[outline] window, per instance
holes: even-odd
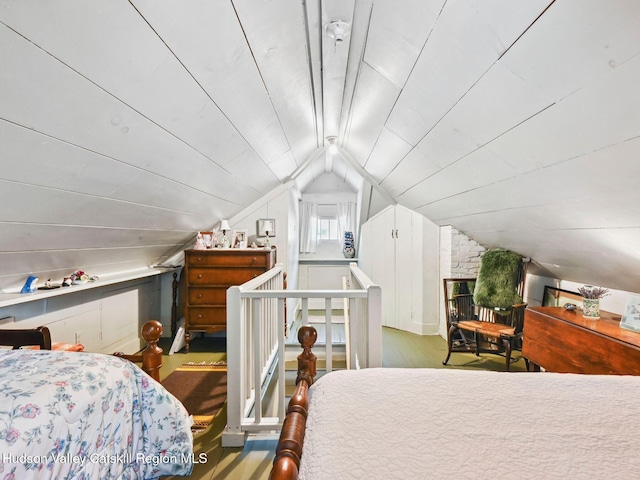
[[[327,217],[318,217],[318,225],[317,236],[318,240],[339,240],[338,235],[338,225],[337,218]]]
[[[334,203],[317,203],[307,200],[303,200],[300,206],[300,254],[318,254],[318,258],[337,258],[342,256],[343,227],[338,214],[338,204]]]

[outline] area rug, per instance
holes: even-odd
[[[227,364],[223,362],[214,363],[188,363],[182,365],[160,382],[166,389],[182,402],[188,412],[193,416],[194,424],[192,428],[195,433],[205,430],[211,423],[226,401],[227,393]]]

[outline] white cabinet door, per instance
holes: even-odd
[[[395,311],[395,241],[393,233],[395,228],[394,207],[390,207],[369,220],[363,227],[361,231],[361,241],[359,257],[360,266],[367,275],[377,284],[381,287],[382,326],[397,327]]]
[[[426,230],[424,217],[418,213],[404,207],[397,205],[384,210],[363,226],[361,250],[363,262],[361,268],[382,290],[382,325],[416,333],[424,333],[425,315],[431,317],[431,311],[427,312],[424,305],[425,289],[435,292],[428,296],[431,306],[437,310],[439,289],[438,266],[438,227],[434,224]],[[425,274],[426,260],[429,260],[428,265],[429,270]],[[425,252],[425,248],[432,253],[433,259]],[[425,276],[431,280],[425,282]]]
[[[382,325],[397,328],[397,319],[395,313],[395,292],[396,288],[395,259],[395,241],[394,237],[395,223],[395,218],[394,209],[390,208],[377,216],[372,221],[372,240],[371,244],[373,248],[371,252],[372,262],[372,280],[381,286],[382,302]]]
[[[396,328],[407,331],[412,331],[412,320],[415,308],[413,291],[420,284],[421,260],[419,253],[415,251],[413,239],[415,234],[413,220],[415,213],[398,205],[395,209],[395,272],[396,279],[395,294],[395,304]]]

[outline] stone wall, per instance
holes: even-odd
[[[445,226],[440,228],[440,270],[441,278],[473,278],[477,277],[481,257],[486,249],[470,238],[463,233],[450,226]],[[446,324],[447,326],[444,304],[444,297],[441,292],[439,334],[446,339],[447,337]]]
[[[481,257],[486,249],[470,238],[463,233],[451,227],[450,232],[451,237],[450,260],[450,268],[451,278],[455,278],[476,277],[478,273]]]

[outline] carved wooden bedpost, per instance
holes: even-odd
[[[161,323],[155,320],[150,320],[143,325],[142,330],[142,337],[146,340],[147,346],[142,353],[142,369],[157,381],[160,381],[160,369],[162,366],[162,358],[163,350],[157,344],[163,332],[163,327]]]
[[[298,478],[298,472],[302,450],[308,410],[308,388],[313,384],[313,380],[316,374],[316,362],[317,358],[311,351],[317,338],[317,332],[314,327],[304,326],[298,332],[298,339],[304,351],[298,357],[298,372],[296,380],[296,388],[290,400],[276,450],[276,454],[270,476],[270,480],[294,480]]]
[[[298,375],[296,381],[296,385],[300,380],[300,376],[306,373],[309,377],[308,380],[309,386],[311,386],[316,375],[316,366],[317,358],[311,351],[317,339],[317,332],[315,328],[310,326],[302,326],[298,332],[298,339],[304,351],[297,357],[298,361]]]
[[[146,342],[146,346],[141,354],[127,355],[122,352],[115,352],[114,355],[136,363],[142,363],[142,369],[153,378],[157,381],[160,381],[160,369],[162,366],[162,356],[163,350],[157,344],[163,332],[162,324],[158,321],[154,320],[149,320],[142,326],[141,333]]]

